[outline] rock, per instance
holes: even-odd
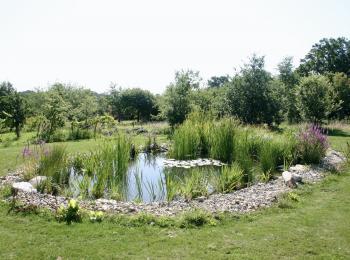
[[[203,196],[199,196],[201,197],[197,197],[195,200],[199,202],[205,202],[203,201],[207,198]]]
[[[288,171],[284,171],[282,174],[282,175],[284,182],[287,182],[291,180],[292,178],[292,173]]]
[[[47,177],[45,176],[37,176],[33,178],[28,182],[35,188],[36,188],[43,182],[47,180]]]
[[[22,191],[31,193],[35,193],[38,191],[28,182],[17,182],[12,184],[12,188],[16,191]]]
[[[284,171],[282,174],[282,177],[286,185],[292,188],[296,187],[298,183],[301,183],[302,181],[302,177],[298,174],[292,173],[288,171]]]
[[[307,167],[303,165],[299,164],[296,165],[289,168],[289,171],[296,172],[302,172],[307,170]]]

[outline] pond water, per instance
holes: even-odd
[[[200,169],[200,174],[203,174],[203,178],[219,172],[221,167],[216,161],[214,165],[210,166],[207,159],[199,160],[199,161],[204,163],[195,164],[195,167],[188,168],[189,162],[176,161],[180,164],[176,167],[169,167],[169,163],[172,163],[172,160],[167,159],[166,154],[162,153],[156,155],[148,153],[139,153],[134,160],[131,161],[126,174],[124,181],[122,181],[122,200],[129,201],[137,200],[142,202],[165,201],[167,198],[167,177],[180,183],[187,176],[192,173],[194,169]],[[70,179],[70,187],[73,197],[81,195],[80,193],[82,185],[84,185],[84,179],[82,175],[74,173],[74,169],[72,169]],[[87,183],[89,192],[90,194],[96,181],[96,177],[91,180],[90,178]],[[208,190],[210,191],[210,186],[208,186]],[[108,195],[104,197],[109,197]]]

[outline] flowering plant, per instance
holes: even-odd
[[[324,130],[319,126],[315,124],[311,124],[305,129],[301,130],[298,137],[298,149],[299,155],[301,159],[304,163],[319,163],[321,159],[325,156],[326,150],[328,149],[329,145],[327,136]]]

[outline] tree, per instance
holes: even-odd
[[[26,117],[26,113],[27,113],[25,100],[23,98],[13,87],[10,82],[3,82],[0,86],[0,106],[1,110],[0,113],[0,117],[3,121],[5,126],[9,127],[11,129],[15,129],[16,136],[19,138],[21,129],[24,124]]]
[[[309,52],[301,62],[298,71],[301,75],[305,76],[309,75],[313,73],[320,74],[324,74],[328,72],[342,72],[350,76],[350,41],[343,37],[341,37],[336,39],[332,38],[326,39],[328,38],[321,39],[318,43],[314,44]]]
[[[294,58],[290,57],[285,57],[278,65],[278,69],[279,73],[278,78],[283,84],[283,89],[284,93],[280,96],[284,99],[284,105],[283,109],[285,114],[287,118],[290,123],[294,123],[300,121],[300,116],[296,107],[296,103],[295,88],[298,83],[299,79],[297,73],[294,71],[292,62]]]
[[[250,59],[249,63],[242,68],[240,74],[236,75],[230,84],[227,96],[231,114],[238,117],[242,121],[246,123],[255,124],[267,123],[267,124],[272,126],[273,122],[280,123],[281,119],[280,113],[281,107],[280,100],[274,95],[275,85],[270,74],[264,69],[264,57],[260,57],[253,55]]]
[[[40,126],[40,134],[39,132],[40,137],[47,141],[49,141],[51,137],[57,129],[64,126],[67,114],[68,106],[60,94],[54,91],[46,93],[45,97],[43,109],[41,118],[42,120]]]
[[[14,94],[16,91],[10,82],[2,82],[0,85],[0,118],[2,119],[6,119],[7,117],[8,116],[4,113],[9,113],[9,112],[11,109],[11,103],[10,96]]]
[[[162,110],[164,114],[171,126],[182,123],[191,110],[191,105],[190,94],[192,90],[199,88],[200,80],[198,72],[194,72],[190,70],[188,71],[184,71],[176,72],[175,77],[175,82],[169,85],[166,90],[164,96],[164,101]]]
[[[208,86],[212,88],[217,87],[221,87],[225,85],[225,84],[229,82],[229,78],[226,74],[226,76],[215,76],[211,77],[208,81]]]
[[[16,129],[15,130],[15,132],[18,139],[20,136],[20,132],[25,122],[26,116],[26,105],[25,101],[22,96],[18,93],[16,92],[9,97],[10,101],[10,110],[7,112],[5,112],[7,119],[6,118],[5,123],[8,127]]]
[[[332,94],[331,98],[334,104],[339,104],[339,108],[337,111],[333,111],[333,112],[330,116],[331,118],[344,119],[350,117],[350,78],[345,75],[347,74],[341,73],[336,73],[332,75],[331,76],[332,89],[331,96]]]
[[[330,90],[331,86],[328,80],[325,76],[312,75],[301,79],[301,80],[297,88],[297,103],[298,109],[304,120],[318,123],[322,122],[322,120],[327,118],[329,114],[333,112],[335,108],[331,101],[330,96]]]
[[[143,90],[139,88],[134,88],[130,89],[127,89],[121,92],[120,102],[125,115],[132,119],[136,118],[139,123],[140,119],[149,121],[151,117],[152,112],[154,112],[155,105],[156,105],[154,96],[147,90]]]

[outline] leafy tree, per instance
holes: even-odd
[[[121,104],[125,114],[132,118],[136,118],[138,122],[142,119],[147,121],[150,120],[152,112],[154,112],[156,103],[155,104],[155,99],[151,92],[147,90],[143,90],[139,88],[133,88],[131,89],[127,89],[122,91],[120,99]]]
[[[119,123],[120,122],[123,116],[123,109],[121,101],[121,96],[122,90],[119,86],[119,88],[116,87],[116,84],[111,84],[111,88],[110,93],[108,97],[111,108],[112,115],[116,118],[118,118]]]
[[[264,57],[260,57],[253,55],[248,63],[241,70],[240,74],[236,75],[230,85],[227,95],[231,114],[238,117],[242,121],[246,123],[255,124],[267,123],[267,124],[272,126],[273,122],[280,123],[281,119],[280,113],[281,107],[280,100],[274,94],[274,87],[271,75],[264,69]]]
[[[19,138],[21,129],[24,124],[26,117],[26,105],[25,101],[21,95],[12,87],[11,83],[7,82],[3,82],[0,86],[0,107],[1,109],[0,114],[0,118],[5,123],[3,124],[11,129],[15,129],[16,136]]]
[[[68,106],[60,94],[54,91],[46,93],[45,97],[43,109],[41,118],[42,118],[39,130],[40,131],[39,135],[43,140],[49,141],[51,137],[55,132],[59,128],[64,126],[68,110]]]
[[[15,132],[18,139],[20,136],[20,132],[25,122],[26,116],[26,104],[24,99],[19,93],[15,92],[15,93],[10,96],[9,95],[10,103],[10,110],[4,113],[7,117],[6,121],[5,119],[5,124],[12,129],[13,127],[15,130]]]
[[[301,61],[298,71],[301,75],[310,75],[311,73],[322,74],[329,72],[335,73],[336,72],[342,72],[350,76],[350,41],[343,37],[335,38],[331,38],[327,39],[327,38],[322,39],[312,47],[308,54]]]
[[[4,112],[8,113],[11,109],[11,103],[10,96],[14,94],[16,91],[10,82],[2,82],[0,85],[0,118],[2,119],[6,119],[7,117],[7,116]]]
[[[334,104],[339,104],[339,108],[337,111],[333,111],[333,112],[330,116],[331,118],[344,119],[350,117],[350,78],[345,75],[347,74],[341,73],[336,73],[331,75],[332,90],[331,94],[331,98]]]
[[[278,65],[278,69],[279,73],[278,78],[283,84],[283,89],[284,93],[281,93],[281,97],[283,97],[284,104],[283,109],[289,122],[293,123],[297,122],[301,120],[299,113],[296,107],[296,101],[295,90],[297,83],[298,85],[299,78],[297,74],[293,69],[293,63],[292,65],[293,57],[285,57]]]
[[[164,114],[171,126],[182,123],[191,110],[191,105],[190,94],[192,90],[199,88],[200,80],[198,72],[194,72],[190,70],[188,71],[184,71],[176,72],[175,77],[175,82],[169,85],[166,90],[164,96],[164,101],[162,110]]]
[[[330,91],[331,87],[330,83],[326,77],[324,76],[311,75],[302,79],[297,87],[297,105],[301,115],[304,120],[314,122],[320,122],[328,117],[328,115],[334,111],[335,107],[332,103],[330,97]]]
[[[227,76],[215,76],[211,77],[208,81],[208,86],[213,88],[216,87],[221,87],[225,85],[225,84],[229,82],[229,76],[225,75]]]

